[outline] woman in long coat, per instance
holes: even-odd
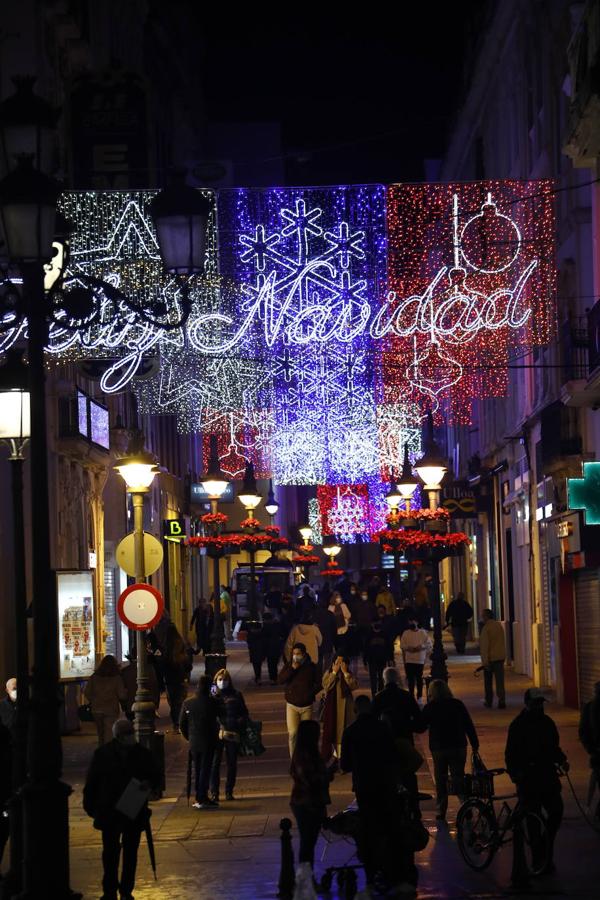
[[[358,688],[358,681],[349,669],[349,659],[338,655],[323,676],[322,685],[325,692],[322,715],[322,724],[321,755],[326,763],[330,763],[335,756],[339,759],[341,752],[342,735],[345,729],[355,718],[352,692]]]

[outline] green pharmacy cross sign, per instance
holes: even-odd
[[[568,505],[570,509],[583,509],[585,522],[588,525],[600,525],[600,462],[585,462],[583,466],[583,478],[567,478]]]

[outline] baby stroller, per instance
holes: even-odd
[[[322,857],[323,861],[329,847],[338,838],[345,841],[354,848],[344,864],[327,867],[321,879],[319,891],[326,894],[331,888],[335,877],[340,896],[347,900],[353,899],[357,891],[358,873],[364,867],[361,851],[365,838],[359,810],[353,805],[325,820],[322,830],[322,835],[326,842]],[[398,803],[395,812],[398,831],[402,836],[402,843],[407,851],[411,854],[425,848],[429,839],[428,831],[422,824],[418,804],[414,804],[408,791],[401,787],[398,792]],[[385,861],[382,859],[382,870],[378,872],[375,878],[375,887],[383,891],[391,886],[386,880],[384,873]]]

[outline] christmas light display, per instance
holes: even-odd
[[[132,384],[142,413],[176,415],[180,431],[218,435],[220,467],[235,479],[252,460],[257,474],[283,484],[314,484],[334,490],[316,497],[323,535],[335,531],[343,541],[371,535],[384,527],[383,482],[400,465],[405,445],[412,461],[421,453],[421,423],[426,410],[461,424],[469,421],[472,398],[501,396],[506,389],[508,359],[548,341],[554,325],[555,260],[553,195],[551,182],[488,181],[469,183],[222,191],[216,200],[218,211],[209,224],[205,275],[190,281],[191,312],[183,327],[175,327],[183,302],[181,282],[163,273],[149,207],[154,192],[75,192],[62,195],[59,210],[74,223],[64,287],[65,309],[50,327],[49,356],[57,361],[100,357],[106,360],[101,386],[108,394]],[[16,323],[1,336],[0,352],[22,335],[25,325]],[[149,321],[135,312],[159,301],[160,320]]]
[[[554,213],[551,181],[525,182],[503,180],[458,184],[394,185],[388,188],[387,207],[388,231],[388,294],[373,330],[383,339],[383,402],[394,403],[401,388],[403,398],[459,422],[469,422],[471,398],[504,395],[510,354],[548,341],[554,325],[555,308]]]

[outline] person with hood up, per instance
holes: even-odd
[[[180,722],[180,730],[185,739],[189,741],[189,750],[195,776],[195,800],[193,807],[199,809],[213,809],[218,807],[218,802],[209,799],[208,794],[209,781],[219,732],[216,700],[211,694],[211,678],[203,674],[199,680],[196,696],[185,701],[182,707]]]
[[[96,670],[89,679],[84,690],[84,695],[90,705],[97,731],[99,746],[111,741],[113,734],[113,726],[121,713],[121,705],[125,705],[127,698],[126,688],[121,675],[119,666],[114,656],[109,654],[102,659]]]
[[[285,644],[284,653],[285,660],[289,662],[292,656],[293,645],[299,642],[303,644],[312,662],[317,664],[319,660],[319,649],[322,643],[322,636],[320,630],[314,623],[311,614],[305,614],[300,623],[294,626],[289,633]]]
[[[302,642],[296,642],[292,648],[291,662],[286,662],[278,675],[278,683],[285,686],[286,720],[290,758],[292,757],[295,747],[298,728],[301,721],[311,719],[313,706],[317,694],[321,688],[319,680],[317,667],[308,654],[306,647]]]
[[[220,669],[214,676],[215,695],[219,725],[219,734],[214,754],[210,780],[211,800],[218,802],[220,791],[220,768],[223,752],[225,752],[227,769],[225,797],[227,801],[235,801],[234,791],[237,774],[237,766],[241,733],[249,718],[248,710],[242,693],[234,689],[231,676],[227,669]]]
[[[148,823],[151,814],[146,800],[133,818],[117,808],[120,799],[134,778],[149,791],[158,786],[160,775],[151,752],[136,741],[132,722],[122,718],[113,724],[113,739],[99,747],[94,753],[83,790],[83,809],[94,821],[94,827],[102,832],[103,900],[117,900],[117,894],[124,900],[133,900],[138,851],[141,835]],[[121,846],[123,855],[121,879],[118,875]]]
[[[342,737],[345,728],[355,720],[354,705],[352,692],[358,688],[358,681],[349,668],[349,659],[338,655],[331,666],[323,675],[322,686],[325,692],[323,704],[322,723],[321,755],[327,764],[331,763],[334,757],[340,758]]]
[[[413,612],[409,618],[409,628],[403,632],[400,642],[404,663],[408,688],[413,697],[416,695],[418,699],[422,699],[423,693],[423,669],[428,655],[432,648],[432,642],[426,630],[419,628],[417,614]]]
[[[554,871],[553,853],[554,841],[562,820],[564,808],[561,793],[559,770],[568,771],[569,765],[565,754],[560,747],[558,730],[553,720],[545,714],[544,704],[546,699],[541,689],[533,687],[524,692],[524,708],[510,724],[505,751],[506,768],[517,789],[517,795],[529,810],[545,814],[549,848],[549,854],[546,872]]]
[[[594,688],[594,697],[583,706],[581,713],[579,727],[579,738],[590,758],[589,764],[591,769],[590,782],[588,792],[588,806],[591,806],[594,793],[600,786],[600,682],[596,682]],[[600,819],[600,800],[594,812],[595,817]]]

